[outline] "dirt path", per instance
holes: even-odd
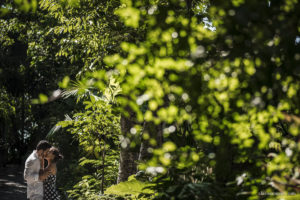
[[[24,182],[23,175],[23,166],[11,165],[9,165],[4,168],[0,167],[0,199],[3,200],[26,200],[26,183]]]

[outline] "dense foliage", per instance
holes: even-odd
[[[300,110],[299,88],[300,84],[300,5],[298,1],[254,0],[250,1],[238,0],[225,1],[191,0],[151,0],[147,1],[115,0],[98,1],[86,0],[59,1],[43,0],[38,5],[35,13],[25,13],[21,3],[2,6],[8,12],[1,20],[1,68],[0,75],[5,81],[1,84],[0,115],[6,121],[1,130],[7,138],[12,137],[9,130],[13,125],[8,116],[14,116],[22,122],[28,121],[34,124],[35,114],[32,107],[39,106],[43,109],[73,101],[69,109],[64,108],[57,116],[57,123],[65,113],[72,116],[57,124],[67,128],[50,134],[54,142],[62,144],[63,135],[73,134],[74,146],[80,153],[67,163],[67,172],[77,169],[73,182],[74,188],[69,191],[69,197],[77,199],[112,199],[125,198],[111,195],[121,195],[124,185],[136,184],[147,186],[156,193],[146,197],[157,199],[297,199],[299,190]],[[37,103],[49,103],[41,105],[31,105],[29,101],[40,93],[48,93],[59,80],[61,89],[65,90],[61,96],[66,97],[77,95],[77,105],[74,98],[60,99],[50,104],[51,98],[41,94]],[[117,183],[117,176],[126,175],[126,161],[131,174],[141,170],[145,175],[145,184],[141,184],[134,179],[112,186]],[[26,80],[23,88],[11,87],[11,80]],[[128,197],[144,198],[141,185],[139,192],[133,191]],[[36,80],[43,84],[40,89],[31,90],[30,84]],[[22,53],[14,54],[15,46],[22,44],[25,49]],[[18,137],[22,139],[26,131],[33,137],[32,130],[26,126]],[[44,123],[37,121],[39,131]],[[22,111],[16,110],[17,106],[22,106]],[[40,16],[38,21],[32,16]],[[52,70],[53,74],[43,74]],[[26,79],[27,74],[34,74]],[[25,121],[24,112],[28,117]],[[41,130],[47,130],[47,125]],[[72,84],[67,83],[76,79]]]

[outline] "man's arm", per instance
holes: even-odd
[[[46,179],[51,172],[48,170],[40,169],[39,171],[35,171],[32,169],[36,161],[34,160],[29,160],[25,162],[24,178],[25,180],[31,182],[38,181],[42,181]]]
[[[44,181],[51,173],[52,172],[47,169],[41,169],[39,173],[39,179],[40,181]]]

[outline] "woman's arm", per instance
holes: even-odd
[[[56,175],[57,169],[56,168],[56,164],[51,163],[51,164],[48,165],[45,170],[49,170],[51,174]]]

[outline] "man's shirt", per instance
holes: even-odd
[[[38,157],[37,152],[35,149],[30,156],[27,159],[25,163],[24,178],[27,182],[27,198],[31,198],[34,195],[39,195],[43,196],[43,182],[39,180],[40,163],[40,159]]]

